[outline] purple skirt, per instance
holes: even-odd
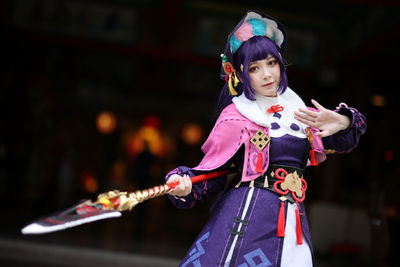
[[[284,237],[276,237],[278,216],[281,203],[278,195],[270,191],[256,187],[251,188],[246,186],[228,189],[216,202],[211,210],[212,215],[198,236],[179,266],[238,266],[242,267],[249,266],[280,266]],[[301,221],[303,233],[303,243],[306,241],[311,249],[311,242],[308,224],[304,208],[302,204],[300,204]],[[285,203],[285,209],[287,212],[287,200]]]

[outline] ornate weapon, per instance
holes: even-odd
[[[43,234],[62,230],[98,220],[122,216],[121,211],[131,210],[138,204],[146,200],[167,194],[179,185],[179,181],[166,184],[157,186],[147,189],[129,193],[116,190],[100,194],[95,202],[89,200],[85,200],[68,209],[37,220],[30,224],[24,227],[21,231],[24,234]],[[191,177],[191,181],[193,184],[229,174],[236,171],[232,168],[230,169],[215,171]]]

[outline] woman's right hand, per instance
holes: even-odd
[[[168,184],[170,183],[179,181],[179,185],[174,188],[169,194],[179,197],[183,197],[186,196],[191,193],[192,189],[192,183],[190,179],[189,175],[187,175],[181,176],[177,174],[172,174],[174,175],[171,175],[166,183]]]

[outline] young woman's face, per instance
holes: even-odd
[[[274,56],[270,55],[265,59],[252,62],[251,61],[248,68],[248,72],[250,77],[250,84],[257,94],[264,96],[272,97],[277,96],[277,92],[280,82],[280,68],[279,64]]]

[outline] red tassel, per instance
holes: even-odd
[[[300,218],[299,210],[297,208],[296,210],[296,232],[297,244],[299,245],[303,244],[302,239],[302,228]]]
[[[310,166],[317,166],[318,164],[318,163],[315,156],[315,151],[313,146],[311,146],[310,155]]]
[[[259,152],[258,155],[258,157],[255,171],[259,173],[262,173],[263,171],[262,164],[263,166],[262,153],[263,152]]]
[[[277,236],[280,237],[284,237],[285,235],[285,215],[284,202],[281,202],[281,206],[279,212],[277,227]]]

